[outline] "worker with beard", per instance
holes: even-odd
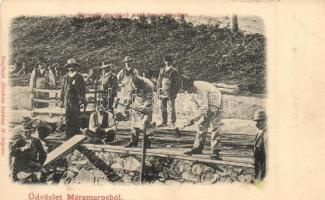
[[[85,104],[85,95],[86,89],[84,80],[81,74],[76,71],[81,66],[73,58],[68,60],[66,65],[64,67],[69,69],[69,72],[63,77],[63,81],[61,91],[61,96],[60,98],[61,104],[60,106],[65,108],[66,133],[66,135],[68,138],[80,132],[80,121],[79,117],[80,113],[80,107]]]

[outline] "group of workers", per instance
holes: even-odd
[[[68,69],[68,73],[62,79],[61,87],[60,106],[65,108],[66,132],[67,138],[82,131],[92,142],[107,143],[114,141],[116,132],[112,129],[114,125],[114,118],[119,120],[126,119],[131,119],[131,127],[130,142],[124,147],[137,147],[139,142],[139,136],[142,132],[146,138],[146,130],[152,125],[154,105],[154,84],[150,79],[140,76],[138,71],[133,66],[133,58],[126,56],[124,60],[125,67],[116,75],[114,72],[112,63],[103,62],[101,67],[92,69],[90,75],[85,79],[78,71],[80,64],[74,59],[69,59],[64,67]],[[157,127],[172,127],[176,128],[176,111],[175,102],[179,89],[182,88],[190,97],[192,104],[196,107],[196,111],[185,126],[189,126],[196,123],[197,127],[197,132],[192,149],[183,152],[188,155],[197,154],[202,154],[208,132],[211,132],[211,157],[215,159],[220,159],[218,144],[220,140],[220,128],[222,125],[222,96],[218,88],[206,81],[197,81],[180,75],[178,71],[173,65],[173,61],[172,57],[168,55],[163,58],[164,66],[160,70],[157,85],[157,91],[161,106],[160,108],[162,121]],[[99,95],[95,111],[90,115],[88,128],[81,130],[80,122],[79,118],[81,106],[85,106],[86,100],[86,81],[95,76],[101,71],[100,76],[95,77],[96,83],[99,78],[101,94]],[[255,152],[257,175],[261,178],[265,177],[266,161],[266,155],[265,151],[266,145],[265,139],[266,119],[264,111],[258,111],[254,120],[257,120],[257,128],[263,131],[256,138]],[[19,157],[23,156],[27,148],[32,146],[38,150],[31,151],[39,153],[37,163],[44,163],[44,154],[37,142],[31,140],[30,134],[23,134],[22,142],[17,143],[12,154]],[[48,84],[55,84],[54,76],[52,72],[43,68],[43,65],[39,65],[39,67],[32,72],[31,87],[36,87]],[[125,110],[124,114],[114,112],[115,103],[122,104]],[[168,123],[168,110],[171,111],[170,123]],[[21,132],[26,133],[32,129],[24,128]],[[121,95],[117,99],[117,92],[119,88]],[[212,131],[208,130],[212,125]],[[170,109],[166,109],[169,104]]]

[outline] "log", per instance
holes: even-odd
[[[237,83],[236,85],[232,85],[223,83],[212,83],[213,85],[219,88],[232,89],[238,90],[239,89]]]

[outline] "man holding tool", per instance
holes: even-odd
[[[129,143],[124,147],[137,147],[139,140],[139,134],[141,130],[144,134],[144,144],[146,144],[147,137],[146,133],[148,128],[152,126],[151,122],[152,120],[153,108],[153,96],[154,86],[152,82],[148,79],[143,77],[138,76],[134,76],[131,80],[131,91],[130,91],[128,103],[126,107],[131,111],[131,128],[132,126],[131,134],[131,138]]]
[[[200,121],[198,124],[198,130],[195,139],[194,143],[193,148],[183,153],[188,155],[197,154],[202,154],[203,149],[205,144],[206,137],[208,132],[208,128],[212,125],[211,141],[211,158],[219,159],[219,151],[217,148],[218,142],[220,138],[220,127],[222,124],[222,97],[219,89],[210,83],[205,81],[194,81],[188,78],[184,78],[183,83],[182,81],[183,89],[190,94],[190,98],[198,110],[198,114],[191,119],[187,125],[188,126]]]

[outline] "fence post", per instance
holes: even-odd
[[[234,32],[238,32],[239,29],[238,24],[238,20],[237,15],[233,15],[232,18],[232,31]]]

